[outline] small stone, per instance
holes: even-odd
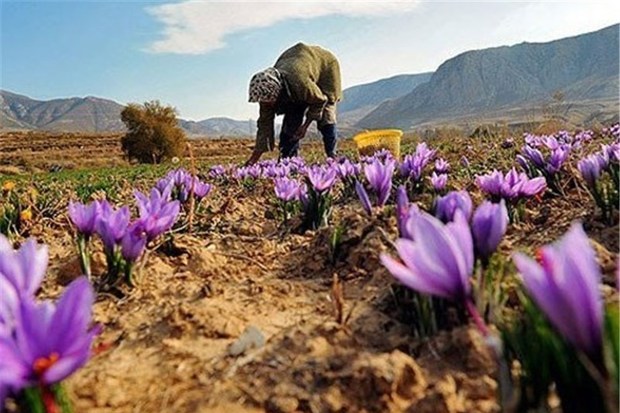
[[[230,345],[227,351],[229,355],[235,357],[243,354],[252,349],[256,349],[264,346],[266,341],[264,336],[260,330],[254,326],[248,326],[241,335],[235,342]]]

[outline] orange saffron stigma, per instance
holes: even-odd
[[[541,248],[537,248],[535,252],[535,257],[536,261],[540,264],[542,264],[543,259],[543,255],[542,250]]]
[[[37,376],[41,376],[59,360],[59,354],[56,352],[52,352],[49,357],[43,357],[39,358],[34,361],[33,369]]]

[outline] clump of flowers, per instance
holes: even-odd
[[[602,130],[602,132],[603,136],[610,137],[616,140],[620,140],[620,123],[616,123]]]
[[[381,258],[385,267],[401,282],[419,293],[447,299],[466,309],[474,319],[483,333],[487,335],[486,328],[481,324],[477,307],[485,311],[490,310],[491,301],[487,296],[493,297],[494,293],[489,294],[486,280],[495,278],[490,274],[489,259],[499,245],[507,229],[508,215],[504,201],[497,204],[486,201],[472,213],[471,199],[465,191],[449,193],[439,204],[444,222],[421,211],[413,204],[409,204],[404,187],[400,186],[397,192],[396,214],[400,238],[395,242],[402,264],[384,254]],[[437,320],[442,316],[438,312],[443,304],[417,297],[415,308],[431,306],[435,311],[425,315]],[[471,289],[471,279],[475,273],[480,287],[476,290]],[[491,286],[496,289],[500,287],[498,282]],[[445,291],[436,290],[445,284]]]
[[[620,143],[617,142],[610,145],[603,145],[601,150],[582,159],[578,162],[577,167],[589,191],[602,213],[603,220],[613,225],[613,211],[618,208],[620,200]]]
[[[436,193],[442,193],[445,189],[447,184],[448,176],[447,174],[438,174],[434,171],[430,177],[431,184]]]
[[[431,185],[433,189],[436,193],[441,193],[445,190],[447,183],[448,178],[448,174],[451,168],[450,164],[446,160],[442,158],[438,158],[435,162],[434,166],[434,170],[429,178]]]
[[[364,166],[364,173],[368,182],[374,198],[374,205],[377,207],[383,207],[389,198],[392,186],[392,179],[396,164],[394,160],[387,158],[383,163],[377,158]],[[372,215],[372,205],[370,199],[366,190],[360,182],[356,182],[356,190],[361,203],[368,215]]]
[[[538,148],[526,144],[522,149],[520,154],[517,157],[517,161],[527,173],[530,178],[541,176],[545,178],[547,185],[555,191],[561,193],[561,188],[559,184],[559,174],[568,159],[570,155],[572,146],[567,143],[561,143],[555,138],[551,137],[543,141],[542,148],[546,148],[545,154]]]
[[[495,170],[488,174],[484,175],[478,175],[475,180],[478,187],[494,202],[498,202],[503,199],[506,203],[511,219],[514,215],[515,208],[521,207],[524,200],[536,196],[541,195],[547,188],[545,178],[541,177],[535,178],[530,178],[523,172],[519,173],[514,167],[505,176],[502,172]]]
[[[463,306],[470,315],[483,335],[487,338],[490,333],[483,321],[474,303],[470,279],[473,273],[475,260],[473,239],[469,225],[464,215],[459,209],[456,213],[453,221],[445,224],[436,218],[424,212],[419,213],[408,223],[411,239],[403,238],[396,240],[395,245],[400,261],[396,260],[385,253],[381,255],[381,262],[396,279],[409,288],[422,294],[438,297],[449,300]]]
[[[247,188],[250,188],[254,186],[257,180],[261,178],[263,174],[263,172],[261,164],[253,164],[255,165],[241,167],[237,168],[233,173],[233,177],[244,186]]]
[[[173,199],[177,200],[184,204],[189,201],[191,196],[197,201],[199,202],[209,194],[213,187],[211,184],[201,181],[198,177],[191,174],[184,169],[180,168],[169,172],[166,176],[158,181],[154,187],[162,193],[169,193],[169,196]]]
[[[581,147],[584,143],[588,142],[593,138],[594,134],[591,130],[584,130],[573,134],[567,131],[563,130],[551,135],[538,135],[530,133],[525,133],[524,138],[526,145],[535,148],[544,146],[551,150],[553,150],[561,146],[568,146],[569,149]]]
[[[423,172],[426,166],[434,159],[436,152],[434,149],[430,149],[425,142],[422,142],[417,145],[414,153],[405,156],[399,167],[399,174],[405,181],[411,192],[420,192],[423,181]]]
[[[343,185],[343,198],[345,199],[353,195],[354,190],[356,186],[357,179],[361,172],[362,167],[359,163],[355,163],[346,158],[341,159],[330,163],[330,167],[336,170],[338,178]]]
[[[306,229],[316,229],[322,226],[327,226],[331,212],[332,197],[330,193],[332,188],[337,181],[337,173],[335,169],[316,165],[306,168],[306,180],[308,191],[307,199],[304,204],[304,214],[303,227]]]
[[[296,180],[286,177],[279,177],[274,180],[274,189],[276,197],[279,201],[283,216],[284,221],[285,223],[296,210],[299,204],[306,202],[307,198],[307,185]]]
[[[107,201],[94,201],[87,205],[71,202],[69,206],[69,216],[77,230],[77,247],[83,272],[91,279],[92,275],[90,265],[90,244],[93,234],[97,234],[102,241],[107,264],[106,284],[115,284],[121,274],[129,285],[133,285],[132,272],[135,264],[143,254],[147,244],[172,228],[180,213],[180,201],[170,199],[171,186],[166,186],[163,193],[156,188],[152,189],[149,197],[138,191],[134,192],[140,217],[131,222],[131,215],[128,205],[116,209]]]
[[[91,313],[94,300],[94,292],[86,277],[81,277],[71,282],[57,302],[37,301],[34,294],[38,290],[47,268],[48,255],[46,246],[38,246],[35,240],[28,240],[19,250],[13,250],[7,239],[0,234],[0,331],[0,407],[4,406],[6,397],[13,397],[23,411],[69,413],[71,408],[62,386],[62,381],[79,369],[87,362],[94,337],[99,331],[99,327],[91,328]]]

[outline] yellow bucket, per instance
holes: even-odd
[[[399,159],[400,155],[400,144],[403,133],[401,130],[395,129],[385,129],[381,130],[365,131],[353,137],[354,142],[356,143],[359,154],[363,156],[369,156],[382,149],[386,149],[390,151],[395,158]]]

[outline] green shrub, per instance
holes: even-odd
[[[175,107],[169,106],[164,106],[158,101],[151,101],[141,105],[132,103],[126,106],[121,114],[121,119],[129,131],[121,138],[122,148],[129,160],[135,159],[142,163],[157,163],[182,155],[185,145],[185,135],[182,129],[178,126]]]

